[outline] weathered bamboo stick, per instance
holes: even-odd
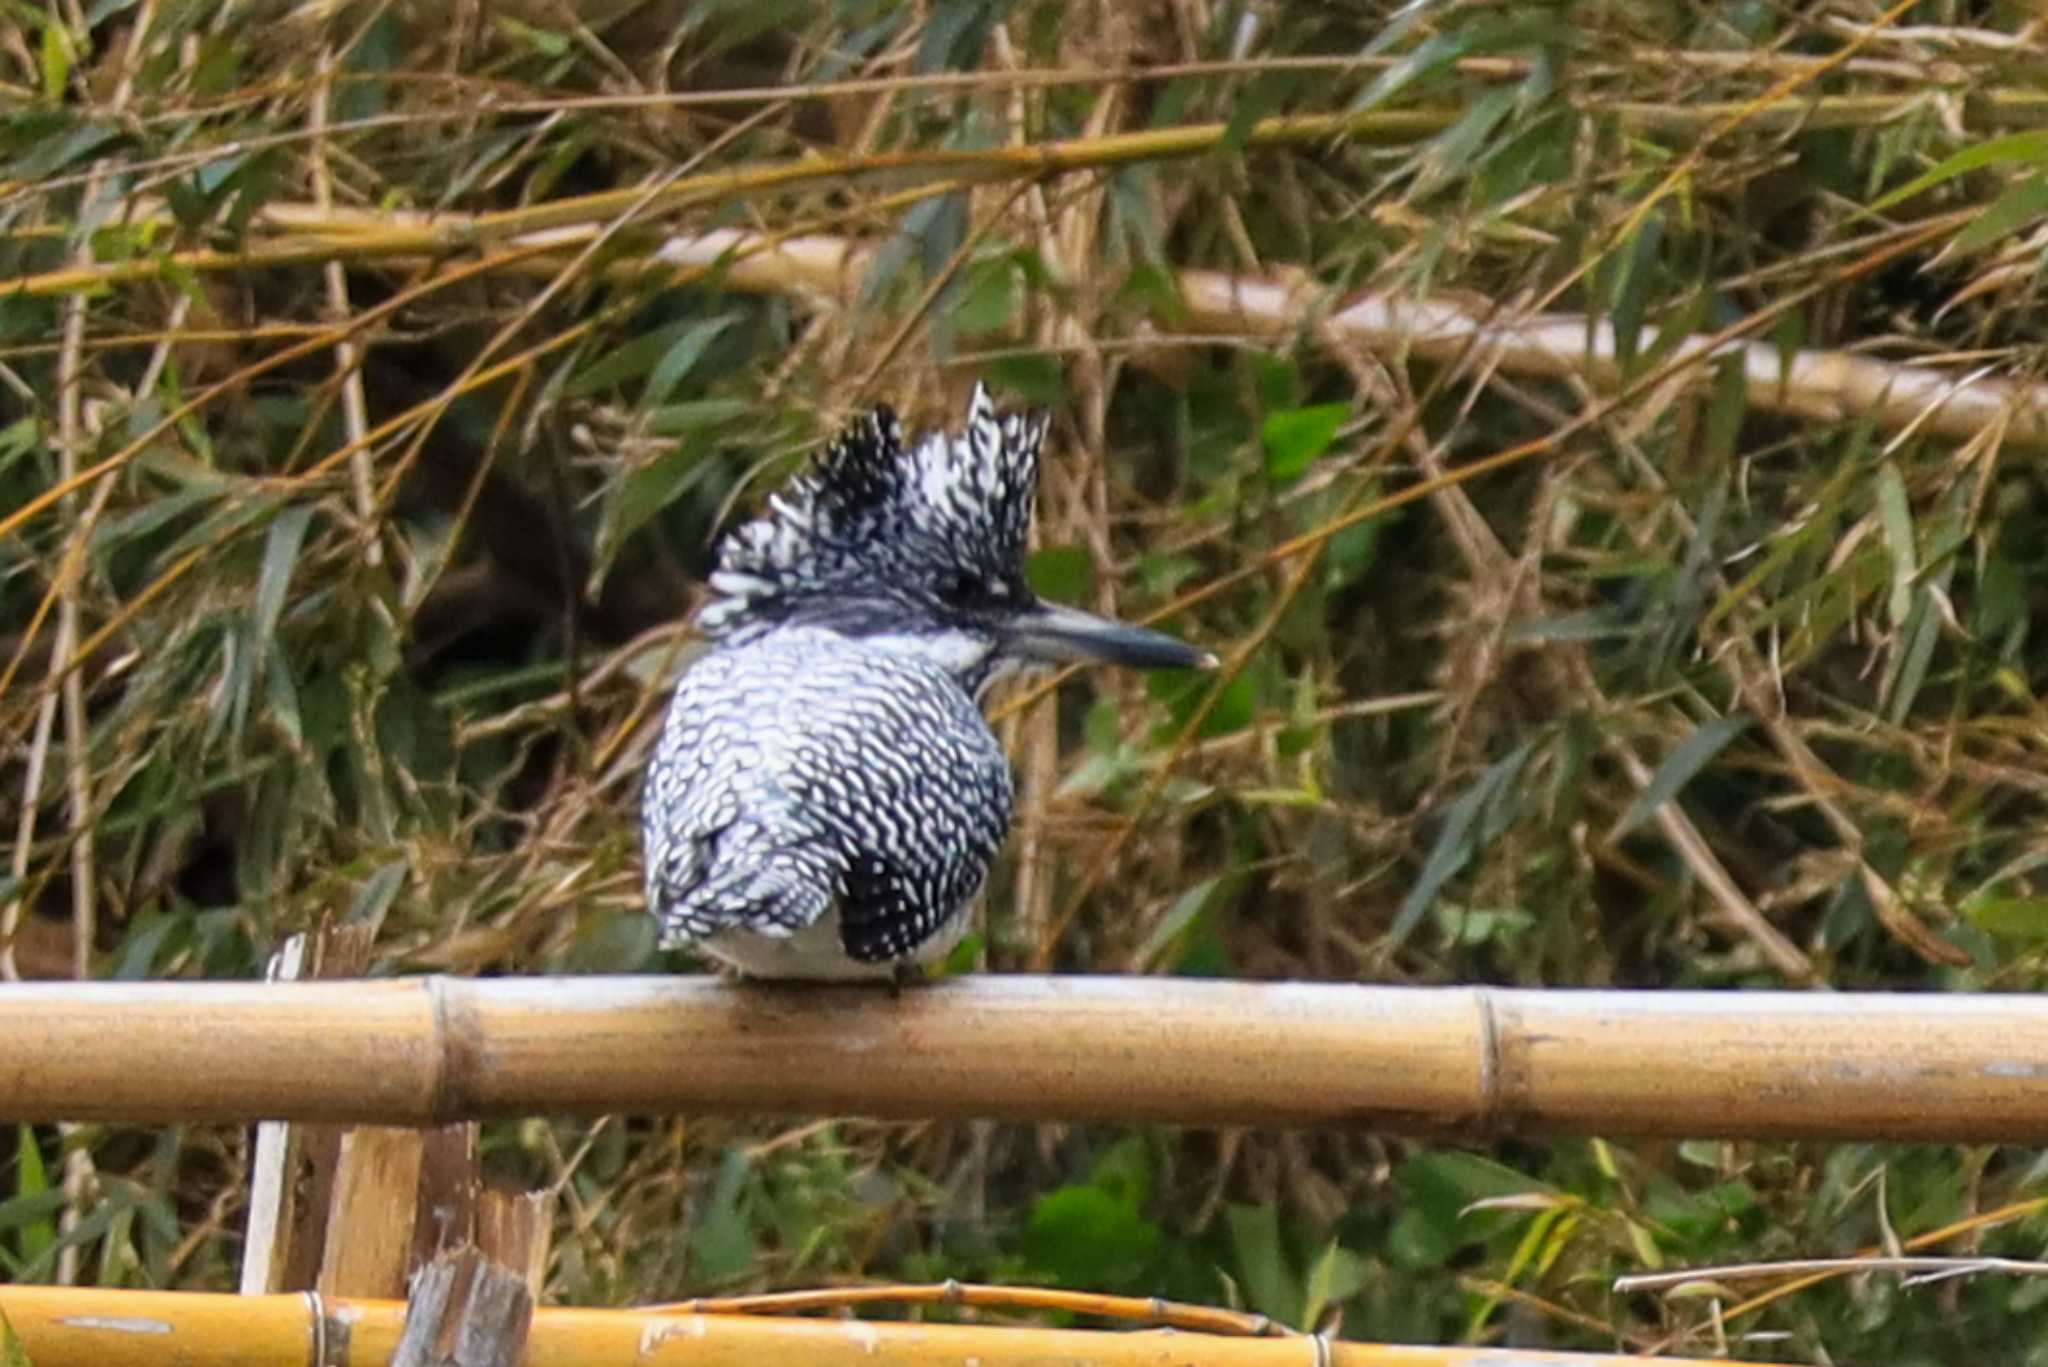
[[[1255,1338],[1141,1330],[1108,1331],[548,1308],[535,1311],[526,1347],[526,1367],[655,1367],[671,1363],[699,1367],[756,1367],[765,1363],[801,1362],[808,1367],[924,1367],[975,1361],[983,1367],[1019,1367],[1056,1362],[1101,1367],[1536,1367],[1618,1367],[1623,1363],[1656,1363],[1666,1367],[1735,1367],[1721,1360],[1367,1344],[1299,1337]],[[403,1331],[403,1303],[291,1294],[261,1296],[14,1286],[0,1288],[0,1305],[36,1367],[123,1367],[170,1362],[203,1362],[219,1367],[385,1367]]]
[[[1575,314],[1523,314],[1449,297],[1423,299],[1399,291],[1333,294],[1304,275],[1294,282],[1191,269],[1175,272],[1184,313],[1177,325],[1190,332],[1285,338],[1315,318],[1323,332],[1372,349],[1447,361],[1472,353],[1515,375],[1576,376],[1610,388],[1623,378],[1621,356],[1612,323]],[[1726,358],[1739,364],[1754,408],[1833,422],[1866,415],[1883,431],[1913,427],[1950,440],[1967,440],[2000,423],[2008,440],[2030,446],[2048,445],[2048,384],[1890,361],[1842,350],[1782,349],[1770,342],[1727,342],[1716,347],[1699,335],[1681,342],[1676,353],[1706,364]],[[801,290],[840,301],[854,298],[872,249],[856,239],[819,235],[774,240],[744,231],[723,229],[668,239],[653,256],[666,266],[699,268],[718,264],[724,283],[746,290]],[[564,232],[564,247],[586,230]],[[538,233],[522,245],[548,240]]]
[[[889,992],[861,987],[743,985],[699,977],[468,979],[433,977],[354,982],[0,985],[0,1114],[10,1119],[159,1121],[268,1119],[420,1125],[529,1113],[805,1113],[888,1117],[1113,1120],[1217,1126],[1316,1127],[1479,1136],[1519,1133],[2048,1142],[2048,998],[2016,995],[1917,995],[1404,988],[1076,976],[990,975]]]

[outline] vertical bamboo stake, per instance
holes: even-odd
[[[549,1253],[553,1199],[546,1189],[517,1193],[486,1189],[481,1193],[477,1204],[475,1239],[478,1248],[489,1257],[518,1273],[527,1285],[536,1304],[540,1298]]]
[[[321,1295],[363,1296],[390,1299],[403,1296],[413,1244],[424,1146],[419,1131],[367,1126],[350,1129],[342,1136],[317,1285]]]
[[[250,1217],[239,1290],[244,1294],[312,1289],[322,1267],[330,1200],[343,1132],[338,1126],[266,1122],[258,1127],[252,1170]],[[367,927],[344,926],[290,939],[274,959],[269,977],[275,981],[359,976],[369,963],[370,935]]]
[[[257,1126],[250,1165],[249,1211],[238,1290],[243,1295],[258,1295],[281,1290],[285,1241],[295,1206],[295,1176],[303,1150],[297,1136],[301,1129],[283,1121],[264,1121]],[[268,962],[266,981],[295,981],[303,975],[306,966],[307,936],[295,933]]]

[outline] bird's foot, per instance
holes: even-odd
[[[894,964],[888,982],[891,999],[899,999],[906,987],[921,986],[930,981],[921,964],[906,961]]]

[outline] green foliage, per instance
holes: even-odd
[[[252,978],[286,933],[341,920],[373,929],[373,973],[684,971],[638,913],[637,780],[715,532],[876,399],[919,427],[953,412],[972,375],[1055,415],[1031,582],[1050,597],[1161,621],[1233,660],[1223,676],[1076,675],[1015,729],[1027,829],[948,971],[1018,968],[1048,925],[1061,969],[1425,983],[1773,987],[1789,979],[1703,892],[1702,848],[1828,985],[1913,991],[2029,990],[2048,982],[2040,596],[2048,545],[2028,389],[1977,433],[1802,386],[1811,350],[2031,384],[2043,369],[2041,74],[2011,6],[1922,5],[1906,31],[1785,5],[1218,7],[1207,27],[1056,5],[597,6],[571,25],[540,11],[456,26],[404,9],[294,13],[273,33],[228,31],[203,7],[22,8],[0,112],[0,519],[44,501],[0,537],[0,829],[25,864],[0,876],[26,973],[67,974],[76,860],[88,860],[96,975]],[[1814,1361],[2018,1361],[2048,1336],[2041,1282],[1840,1279],[1740,1311],[1733,1297],[1613,1297],[1613,1276],[1656,1266],[1855,1253],[1986,1212],[1981,1252],[2038,1256],[2048,1169],[2011,1149],[1512,1142],[1471,1149],[1368,1137],[537,1119],[488,1128],[493,1176],[562,1193],[548,1296],[596,1304],[863,1278],[991,1278],[1228,1301],[1357,1336],[1765,1354]],[[0,1273],[46,1278],[67,1249],[108,1285],[232,1286],[245,1138],[239,1128],[70,1131],[95,1177],[67,1198],[52,1130],[0,1131]],[[869,159],[1209,125],[1222,132],[1201,155],[1062,172],[868,176]],[[1367,338],[1327,326],[1354,302],[1452,304],[1492,326],[1478,340],[1396,326]],[[792,251],[683,270],[657,249],[712,228],[765,234]],[[1217,275],[1256,275],[1295,303],[1275,327],[1218,315]],[[664,200],[670,176],[768,167],[813,174]],[[1346,136],[1262,144],[1261,118],[1350,112]],[[824,234],[866,247],[848,280],[797,274]],[[67,600],[85,648],[70,716],[54,645]],[[617,191],[584,238],[563,206]],[[861,85],[787,100],[745,91],[842,80]],[[1879,916],[1858,861],[1896,895]],[[1544,349],[1508,345],[1541,314]]]

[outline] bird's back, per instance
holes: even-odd
[[[649,772],[643,809],[648,899],[667,944],[697,942],[748,971],[779,977],[884,975],[896,964],[936,958],[954,943],[1008,825],[1012,799],[1008,762],[973,701],[941,668],[926,660],[820,627],[783,627],[711,650],[680,681]]]

